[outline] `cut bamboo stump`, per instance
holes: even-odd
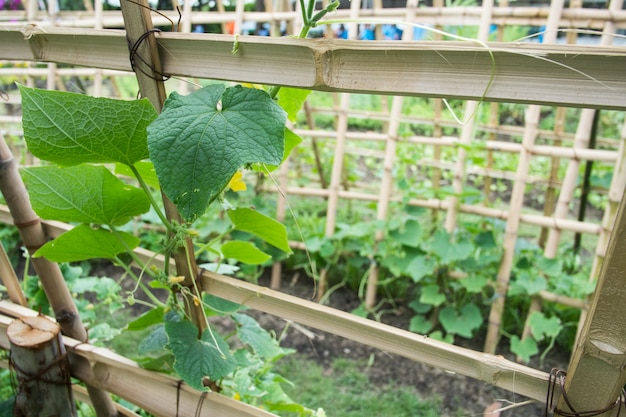
[[[71,385],[69,364],[61,337],[60,326],[56,323],[43,316],[18,318],[8,326],[7,335],[11,345],[11,364],[16,372],[18,384],[18,391],[14,408],[14,416],[20,417],[77,416]]]

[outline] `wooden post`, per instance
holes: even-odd
[[[21,417],[31,417],[76,416],[77,414],[73,397],[68,360],[61,337],[60,326],[44,316],[17,318],[8,327],[7,334],[11,347],[11,365],[16,372],[18,384],[18,390],[14,407],[14,416]]]
[[[624,274],[626,264],[626,199],[622,198],[618,211],[616,223],[611,236],[605,262],[602,268],[594,296],[567,374],[564,392],[570,404],[566,404],[563,395],[557,406],[559,410],[573,413],[590,414],[585,412],[604,409],[617,401],[626,382],[626,292],[624,288]],[[604,416],[615,415],[617,408],[622,406],[620,401],[617,407],[609,412],[593,415]]]
[[[129,43],[129,48],[134,49],[137,55],[143,58],[134,60],[137,66],[135,70],[140,88],[141,95],[150,101],[158,113],[161,112],[166,95],[161,64],[156,40],[154,36],[148,36],[143,43],[139,40],[153,29],[147,0],[143,0],[139,2],[122,1],[121,6],[127,32],[126,36]],[[192,239],[186,238],[185,245],[176,249],[173,254],[176,263],[177,275],[185,277],[183,284],[191,288],[200,272],[194,257],[187,257],[187,253],[194,254]],[[197,306],[193,303],[189,302],[187,306],[189,315],[200,332],[207,327],[206,318],[201,306]],[[183,220],[175,205],[162,193],[166,215],[169,220],[182,224]],[[141,42],[133,48],[136,42]]]
[[[2,135],[0,135],[0,188],[9,208],[15,225],[17,226],[24,244],[31,254],[48,241],[40,220],[31,207],[27,191],[19,175],[15,161]],[[87,332],[81,321],[74,301],[67,287],[63,276],[58,265],[42,257],[30,259],[36,272],[39,277],[47,297],[64,334],[82,341],[87,341]],[[112,400],[107,393],[92,386],[88,385],[88,390],[98,417],[118,416]],[[89,362],[79,357],[72,359],[72,368],[74,372],[80,372],[84,374],[91,374]]]

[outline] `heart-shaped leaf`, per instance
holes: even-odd
[[[147,138],[146,128],[158,115],[148,100],[126,101],[92,97],[80,94],[30,88],[19,86],[22,98],[23,120],[24,135],[30,152],[39,158],[62,165],[74,165],[82,163],[98,163],[117,162],[130,165],[148,157]]]
[[[174,322],[166,321],[165,328],[169,341],[168,346],[175,358],[174,368],[178,375],[182,378],[192,387],[202,391],[206,390],[202,383],[204,376],[216,381],[221,379],[236,369],[236,363],[231,354],[228,345],[218,334],[207,329],[202,333],[202,338],[198,340],[198,330],[192,323],[185,321]]]
[[[85,165],[79,165],[70,167],[46,166],[26,168],[21,170],[22,176],[28,187],[33,208],[38,215],[43,218],[68,222],[91,223],[113,225],[122,225],[128,222],[132,217],[148,211],[150,203],[142,190],[122,182],[103,166]]]
[[[204,213],[207,207],[224,189],[236,171],[243,165],[255,163],[279,165],[284,155],[284,134],[286,114],[264,91],[237,86],[226,89],[223,85],[210,85],[185,97],[173,92],[165,103],[163,112],[148,128],[148,148],[160,182],[165,193],[177,206],[185,220],[192,221]]]
[[[238,241],[230,241],[223,244],[220,249],[225,258],[236,259],[237,261],[252,265],[257,265],[262,264],[271,259],[271,256],[257,248],[255,245],[250,242]]]
[[[479,328],[483,321],[483,318],[479,308],[473,304],[465,304],[458,313],[454,307],[446,307],[441,310],[439,314],[439,320],[447,333],[457,334],[463,337],[471,338],[473,330]]]

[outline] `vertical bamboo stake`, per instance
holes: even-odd
[[[281,166],[279,173],[279,190],[277,198],[277,209],[276,220],[283,222],[285,218],[287,205],[286,192],[288,185],[289,159],[287,158]],[[270,287],[272,289],[278,290],[281,286],[282,262],[275,262],[272,267]]]
[[[156,40],[154,36],[149,36],[135,48],[136,53],[143,58],[135,60],[137,67],[136,72],[141,94],[150,101],[159,114],[162,110],[163,104],[166,98],[164,83],[161,79],[162,71]],[[147,0],[134,1],[132,2],[123,0],[121,4],[130,49],[146,33],[153,29]],[[187,238],[184,245],[176,249],[173,255],[176,264],[177,274],[184,277],[183,285],[193,288],[199,273],[199,269],[193,256],[194,252],[191,239]],[[188,312],[200,333],[207,326],[201,306],[196,306],[193,302],[187,301]],[[166,196],[162,194],[166,216],[171,221],[182,225],[183,221],[176,207]]]
[[[184,0],[183,5],[182,18],[181,23],[181,27],[177,28],[178,32],[182,30],[183,33],[190,33],[192,29],[192,0]],[[188,94],[189,90],[189,83],[187,79],[181,78],[178,84],[178,92],[182,95]]]
[[[558,175],[560,164],[560,158],[555,156],[551,157],[551,163],[549,181],[545,195],[545,199],[543,212],[544,216],[553,216],[556,203],[556,189],[555,185],[557,181],[559,181]],[[566,113],[566,108],[558,107],[556,110],[555,119],[554,132],[557,137],[552,144],[555,146],[561,146],[562,144],[561,136],[566,132],[564,128]],[[538,243],[540,247],[545,248],[546,243],[549,231],[548,227],[542,227]]]
[[[384,160],[383,163],[383,173],[377,208],[377,220],[386,220],[393,187],[393,170],[396,154],[399,127],[401,119],[404,100],[403,96],[394,96],[392,100],[392,104],[389,121],[387,128],[387,136]],[[365,305],[367,309],[373,308],[376,303],[376,299],[378,284],[379,266],[375,263],[370,270],[366,290]],[[404,21],[411,22],[415,19],[415,9],[408,6]],[[378,230],[375,234],[375,246],[384,239],[384,230]],[[402,41],[410,41],[413,37],[407,27],[404,31]]]
[[[526,113],[526,124],[515,179],[510,202],[510,207],[506,227],[502,261],[498,273],[495,288],[495,296],[492,304],[488,322],[488,329],[484,349],[488,353],[495,353],[500,334],[500,328],[510,276],[513,264],[513,259],[525,189],[531,157],[531,151],[536,139],[540,114],[540,105],[530,105]],[[553,43],[556,39],[557,31],[563,8],[564,0],[555,0],[550,3],[550,10],[546,27],[545,43]]]
[[[9,298],[12,302],[23,306],[27,306],[27,302],[17,277],[2,243],[0,241],[0,280],[6,288]]]
[[[94,29],[103,29],[103,0],[94,0]],[[96,97],[100,97],[102,94],[103,72],[102,69],[99,68],[95,70],[93,95]],[[91,5],[90,0],[84,0],[87,4]]]
[[[19,387],[16,397],[14,408],[14,415],[28,417],[77,416],[75,404],[72,390],[69,366],[61,336],[59,325],[43,316],[17,318],[7,327],[7,336],[10,342],[11,364],[16,372]]]
[[[377,220],[386,220],[388,208],[393,187],[393,170],[396,154],[398,135],[398,131],[402,111],[403,97],[394,95],[392,103],[391,114],[388,130],[383,168],[383,174],[377,206]],[[373,308],[376,302],[376,295],[377,291],[379,267],[375,265],[371,268],[367,283],[365,304],[368,309]],[[375,234],[376,245],[384,239],[384,230],[378,230]]]
[[[443,129],[441,124],[443,105],[443,100],[439,98],[432,99],[434,116],[433,123],[433,138],[441,139],[443,135]],[[437,191],[439,190],[442,176],[442,170],[436,165],[432,170],[432,186],[435,197],[439,197]],[[435,163],[439,162],[441,158],[442,147],[434,144],[433,157]],[[438,224],[439,212],[439,208],[432,209],[432,224],[434,228]],[[443,0],[433,0],[433,7],[443,8],[445,4]],[[434,40],[441,40],[443,36],[439,33],[434,33]],[[443,30],[443,26],[436,26],[436,29]],[[415,0],[415,7],[417,7],[418,0]]]
[[[15,161],[2,135],[0,133],[0,191],[3,195],[25,246],[31,255],[48,241],[39,218],[32,209],[26,189],[19,175]],[[40,280],[47,297],[64,334],[81,341],[87,341],[87,332],[80,320],[78,312],[58,265],[49,261],[42,257],[38,257],[31,260],[34,268]],[[107,417],[116,416],[117,412],[111,399],[106,392],[87,385],[87,388],[98,417]],[[72,369],[78,369],[87,374],[91,373],[91,369],[87,360],[75,356],[72,360]]]
[[[622,198],[618,210],[616,224],[610,239],[606,259],[601,271],[596,289],[578,342],[569,366],[564,390],[570,403],[566,404],[562,396],[558,404],[558,409],[582,414],[586,411],[600,410],[618,401],[617,407],[623,407],[619,398],[626,381],[626,293],[624,289],[624,272],[626,268],[626,211],[626,199]],[[614,415],[613,411],[595,415],[607,416]]]
[[[348,126],[348,117],[347,115],[350,95],[346,93],[340,93],[340,103],[339,114],[337,118],[337,134],[328,196],[325,233],[326,237],[330,237],[334,234],[336,223],[337,210],[342,176],[345,148],[346,135]],[[320,274],[320,281],[318,287],[318,300],[325,294],[327,279],[327,270],[325,267]]]
[[[465,180],[465,168],[467,153],[467,147],[471,146],[474,134],[475,118],[475,114],[480,103],[475,101],[466,102],[465,115],[470,118],[464,124],[461,132],[460,145],[456,158],[453,185],[455,195],[448,197],[448,209],[445,224],[445,228],[448,233],[453,233],[457,223],[459,199],[458,196],[462,193]],[[478,40],[484,42],[488,40],[489,30],[491,23],[493,11],[493,0],[485,0],[482,4],[481,21],[478,36]]]
[[[240,34],[242,33],[243,21],[243,16],[245,9],[245,0],[237,0],[236,3],[235,9],[236,15],[235,21],[234,32],[236,34]]]

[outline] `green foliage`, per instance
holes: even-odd
[[[217,383],[249,402],[269,408],[297,410],[300,415],[313,415],[313,411],[292,402],[279,385],[285,380],[272,372],[273,363],[291,351],[280,348],[275,338],[264,330],[250,317],[237,313],[242,307],[200,293],[197,288],[182,286],[183,277],[175,277],[143,262],[131,252],[141,241],[124,230],[131,219],[140,215],[148,216],[165,230],[165,236],[152,243],[168,258],[185,240],[199,237],[190,223],[200,218],[215,199],[224,200],[224,192],[236,172],[244,166],[257,163],[279,165],[285,156],[286,112],[262,90],[212,85],[185,97],[174,93],[167,101],[163,112],[158,118],[147,100],[119,101],[20,87],[24,104],[24,131],[29,148],[34,154],[53,165],[23,169],[22,175],[29,188],[33,207],[41,218],[77,223],[75,227],[42,247],[35,255],[61,262],[73,262],[96,258],[112,259],[137,285],[127,292],[126,302],[130,305],[140,302],[153,308],[128,325],[128,329],[145,333],[145,338],[137,344],[140,363],[147,368],[176,373],[192,387],[203,391]],[[219,256],[218,270],[224,257],[255,265],[267,262],[271,256],[258,248],[249,237],[290,254],[285,226],[255,210],[235,207],[224,201],[228,216],[219,234],[200,246],[197,254],[213,253]],[[90,341],[103,342],[119,336],[120,328],[109,322],[98,322],[98,313],[92,302],[78,296],[91,292],[109,314],[122,307],[119,284],[107,278],[84,277],[79,268],[66,267],[66,282],[76,296],[81,317],[89,326]],[[205,315],[226,314],[236,323],[238,342],[231,344],[208,325],[201,333],[185,314],[184,305],[201,305]],[[167,220],[152,192],[160,188],[173,200],[189,224],[180,225]],[[37,278],[25,280],[28,295],[35,307],[47,313],[49,306]],[[291,115],[306,96],[301,92],[285,90],[281,96]],[[153,288],[170,290],[165,302],[153,293]],[[297,136],[290,132],[290,148],[299,142]],[[132,260],[141,269],[140,275],[129,266]],[[120,178],[109,170],[112,161]],[[136,290],[141,290],[146,297],[135,298]],[[229,234],[230,239],[216,249]],[[240,234],[245,240],[233,239]]]
[[[278,165],[282,161],[284,153],[284,135],[286,116],[283,110],[263,91],[239,86],[227,88],[222,85],[211,85],[186,96],[181,96],[174,91],[166,101],[162,113],[148,129],[148,146],[161,186],[166,194],[176,205],[186,221],[193,221],[204,213],[208,205],[218,197],[238,169],[247,164],[258,163]]]

